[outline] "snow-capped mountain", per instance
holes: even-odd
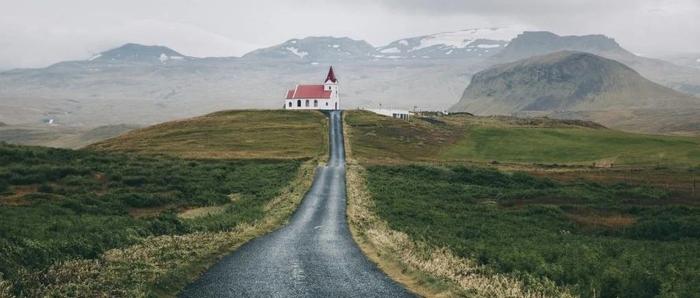
[[[253,51],[243,56],[244,59],[285,59],[314,62],[333,61],[343,61],[361,59],[406,59],[415,58],[419,59],[442,58],[488,57],[496,53],[506,46],[510,40],[523,31],[510,28],[480,28],[450,32],[446,32],[397,40],[387,45],[376,48],[364,41],[347,38],[327,37],[309,37],[301,39],[292,39],[278,45]]]
[[[175,51],[167,47],[161,46],[151,46],[129,43],[119,47],[106,51],[92,57],[87,61],[94,62],[103,62],[112,63],[127,62],[150,63],[166,63],[170,61],[178,61],[188,59],[190,58]]]
[[[313,62],[334,61],[343,61],[361,59],[369,59],[375,51],[374,47],[365,41],[352,39],[345,37],[340,38],[334,37],[309,37],[301,39],[291,39],[281,44],[266,48],[256,50],[244,55],[243,59],[283,59]]]
[[[506,46],[508,42],[523,31],[511,28],[476,28],[451,32],[446,32],[397,40],[385,46],[377,48],[376,58],[400,59],[401,58],[421,58],[426,59],[437,58],[487,57],[496,53]]]

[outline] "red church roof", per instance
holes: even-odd
[[[328,82],[329,80],[334,83],[337,83],[337,80],[334,73],[332,66],[331,66],[327,75],[327,77],[325,81],[323,82]]]
[[[330,99],[331,95],[331,91],[324,90],[324,85],[297,85],[295,89],[288,90],[286,99],[308,99],[306,98],[315,99]]]
[[[286,99],[330,99],[331,95],[331,91],[325,90],[324,85],[297,85],[295,89],[288,90],[287,94]],[[332,66],[331,66],[328,73],[327,77],[324,83],[330,81],[337,84],[337,79],[335,76]]]

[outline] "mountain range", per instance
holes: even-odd
[[[85,60],[61,62],[41,69],[18,69],[0,72],[0,121],[13,125],[47,125],[91,128],[103,125],[127,124],[144,125],[230,108],[278,108],[285,90],[299,83],[317,83],[321,81],[329,65],[333,64],[341,82],[341,100],[344,108],[383,106],[410,109],[443,110],[458,101],[473,74],[492,66],[525,57],[564,50],[584,51],[619,61],[655,82],[688,93],[700,94],[700,69],[634,55],[609,38],[601,35],[566,37],[547,32],[525,32],[504,28],[488,28],[447,32],[401,39],[376,47],[364,41],[341,37],[311,37],[289,40],[271,47],[255,50],[240,57],[196,58],[188,56],[166,47],[129,44],[103,52]]]

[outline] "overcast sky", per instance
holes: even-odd
[[[239,56],[250,50],[280,43],[291,38],[322,35],[346,36],[379,45],[402,38],[439,32],[482,27],[510,27],[534,30],[546,30],[561,34],[605,34],[614,38],[630,51],[641,54],[654,55],[682,52],[700,52],[700,0],[453,0],[295,0],[283,1],[261,0],[221,0],[211,1],[175,0],[0,0],[0,69],[20,67],[42,67],[62,60],[85,59],[96,53],[129,42],[166,45],[184,54],[194,56]]]

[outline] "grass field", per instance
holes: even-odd
[[[407,234],[412,238],[435,247],[446,247],[459,256],[474,260],[497,273],[511,274],[520,280],[538,285],[537,281],[546,278],[584,297],[692,297],[700,293],[700,256],[696,253],[700,247],[700,204],[688,205],[674,203],[675,194],[652,188],[623,185],[608,186],[587,182],[560,183],[523,174],[506,174],[493,170],[461,167],[441,168],[422,166],[370,166],[367,170],[368,189],[374,199],[375,211],[393,229]]]
[[[94,150],[129,152],[175,156],[185,158],[265,159],[300,159],[317,157],[327,151],[326,143],[327,127],[325,116],[319,112],[307,111],[265,110],[239,110],[218,112],[199,117],[165,123],[133,131],[118,137],[94,144],[88,147]]]
[[[279,225],[292,213],[311,181],[315,164],[325,153],[327,134],[323,114],[313,112],[231,111],[146,128],[81,150],[58,149],[0,144],[0,283],[0,295],[37,296],[171,296],[220,255]]]
[[[700,139],[693,137],[677,137],[633,134],[602,128],[588,122],[561,121],[546,119],[520,119],[504,117],[476,117],[464,115],[446,116],[431,118],[414,118],[408,122],[361,111],[349,111],[346,116],[346,122],[350,129],[349,135],[355,156],[360,162],[460,162],[464,161],[479,162],[568,164],[573,165],[592,165],[598,163],[618,165],[653,166],[687,166],[700,165]]]
[[[507,162],[538,163],[593,164],[600,161],[608,161],[620,165],[670,165],[674,166],[696,164],[700,164],[700,139],[687,137],[648,136],[603,129],[581,128],[567,128],[473,127],[468,129],[465,137],[441,153],[440,157],[447,160],[478,160],[483,161],[494,160]]]
[[[370,247],[366,252],[380,251],[374,257],[386,268],[397,268],[397,278],[425,293],[504,297],[519,296],[539,297],[543,296],[560,297],[570,293],[584,297],[696,297],[700,290],[700,258],[696,252],[700,247],[700,202],[697,186],[700,169],[700,139],[626,133],[604,128],[590,122],[459,115],[435,117],[415,117],[409,122],[360,111],[346,113],[348,151],[363,169],[364,179],[349,179],[349,216],[353,229]],[[363,201],[354,188],[361,188],[366,185],[368,199]]]

